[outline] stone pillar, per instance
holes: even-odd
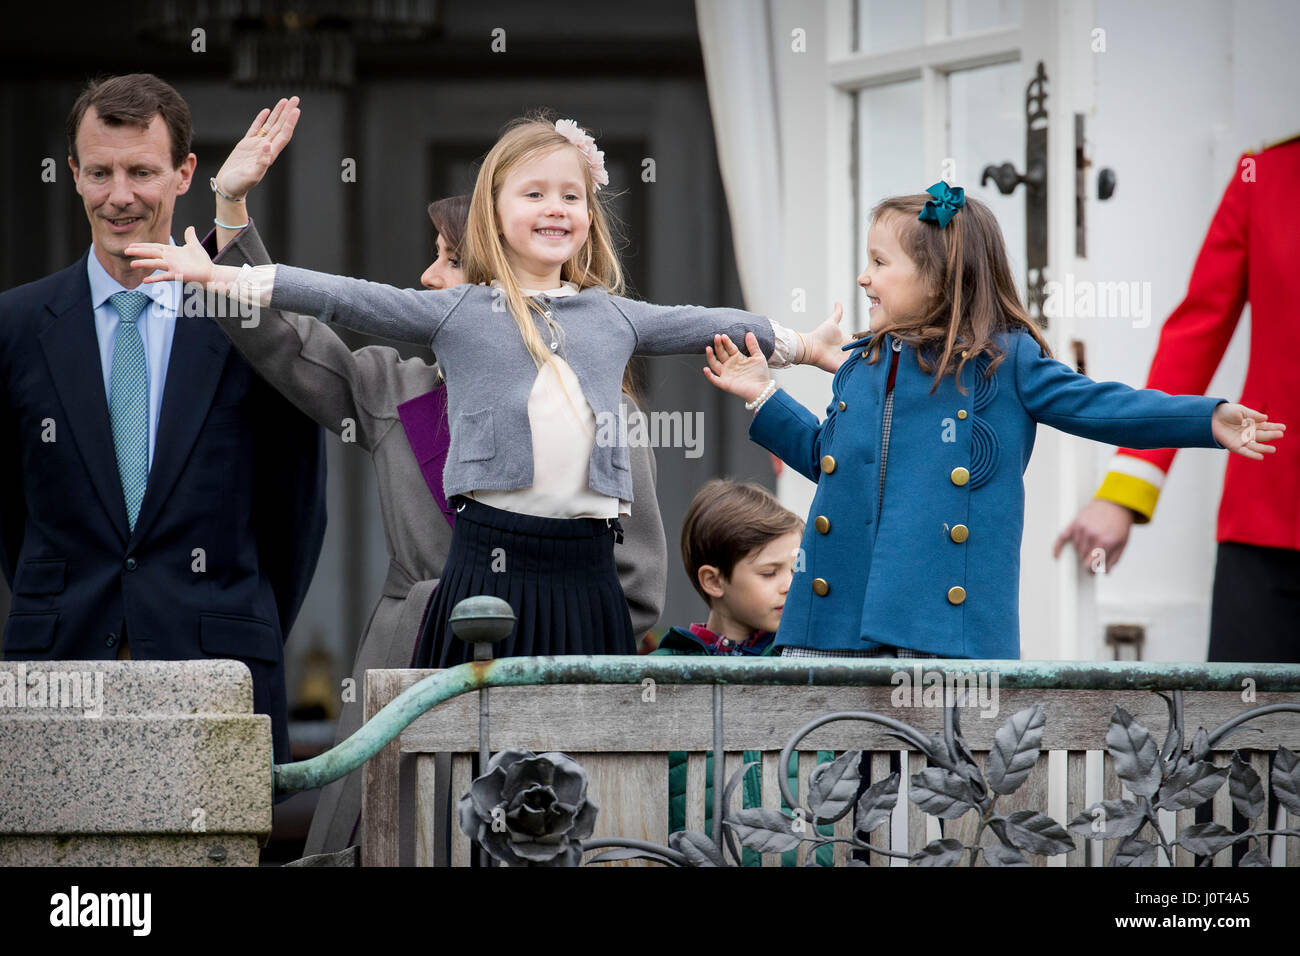
[[[77,865],[255,866],[272,828],[272,742],[270,717],[254,713],[251,675],[244,663],[210,659],[190,661],[0,662],[0,866]]]

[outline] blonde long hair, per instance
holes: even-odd
[[[525,345],[539,369],[553,361],[553,355],[536,328],[533,315],[545,317],[542,307],[522,292],[509,264],[498,225],[497,202],[506,177],[520,164],[555,149],[570,148],[578,154],[583,175],[588,209],[592,212],[589,233],[583,247],[561,266],[561,280],[574,282],[580,289],[599,286],[614,294],[622,294],[625,287],[623,273],[614,247],[611,219],[597,193],[585,158],[543,112],[513,119],[486,156],[478,173],[471,201],[462,255],[467,282],[478,284],[497,280],[502,284],[506,306],[516,322]]]

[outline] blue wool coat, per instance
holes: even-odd
[[[749,436],[818,484],[802,543],[803,559],[793,579],[774,646],[802,646],[823,649],[867,649],[883,643],[954,658],[1015,659],[1019,657],[1018,588],[1024,508],[1023,480],[1039,422],[1100,442],[1134,448],[1221,447],[1211,434],[1212,411],[1223,399],[1178,395],[1092,380],[1044,354],[1029,333],[1013,331],[997,338],[1007,357],[987,380],[987,356],[968,363],[962,373],[963,395],[949,374],[931,395],[932,375],[919,368],[916,351],[889,336],[876,364],[868,364],[861,340],[833,378],[833,398],[823,423],[780,389],[768,399],[750,425]],[[883,499],[879,491],[883,409],[892,348],[899,352]]]

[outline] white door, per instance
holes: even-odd
[[[999,219],[1023,299],[1030,264],[1024,183],[1005,196],[992,179],[980,183],[985,168],[1010,163],[1024,175],[1030,111],[1035,129],[1046,127],[1044,242],[1034,243],[1039,255],[1047,255],[1042,281],[1071,272],[1076,279],[1087,278],[1086,264],[1075,256],[1075,112],[1089,112],[1092,89],[1088,45],[1092,3],[1061,0],[832,0],[827,7],[829,48],[828,77],[833,91],[831,109],[846,121],[830,123],[831,155],[846,148],[853,159],[848,169],[831,162],[832,192],[855,197],[850,209],[831,223],[842,240],[829,246],[839,299],[855,306],[847,313],[856,329],[866,325],[861,292],[850,284],[863,262],[867,218],[873,205],[885,196],[918,192],[941,178],[987,204]],[[1049,552],[1053,537],[1077,501],[1079,440],[1042,428],[1025,481],[1027,506],[1021,565],[1021,657],[1029,660],[1080,656],[1078,574],[1069,561],[1051,562]],[[1045,331],[1059,359],[1073,363],[1070,321],[1051,318]]]

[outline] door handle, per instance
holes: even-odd
[[[979,185],[985,186],[991,177],[1001,194],[1010,195],[1022,183],[1032,187],[1042,187],[1046,178],[1045,162],[1039,157],[1030,161],[1027,173],[1023,175],[1019,173],[1012,162],[1005,162],[999,166],[988,165],[984,167]]]

